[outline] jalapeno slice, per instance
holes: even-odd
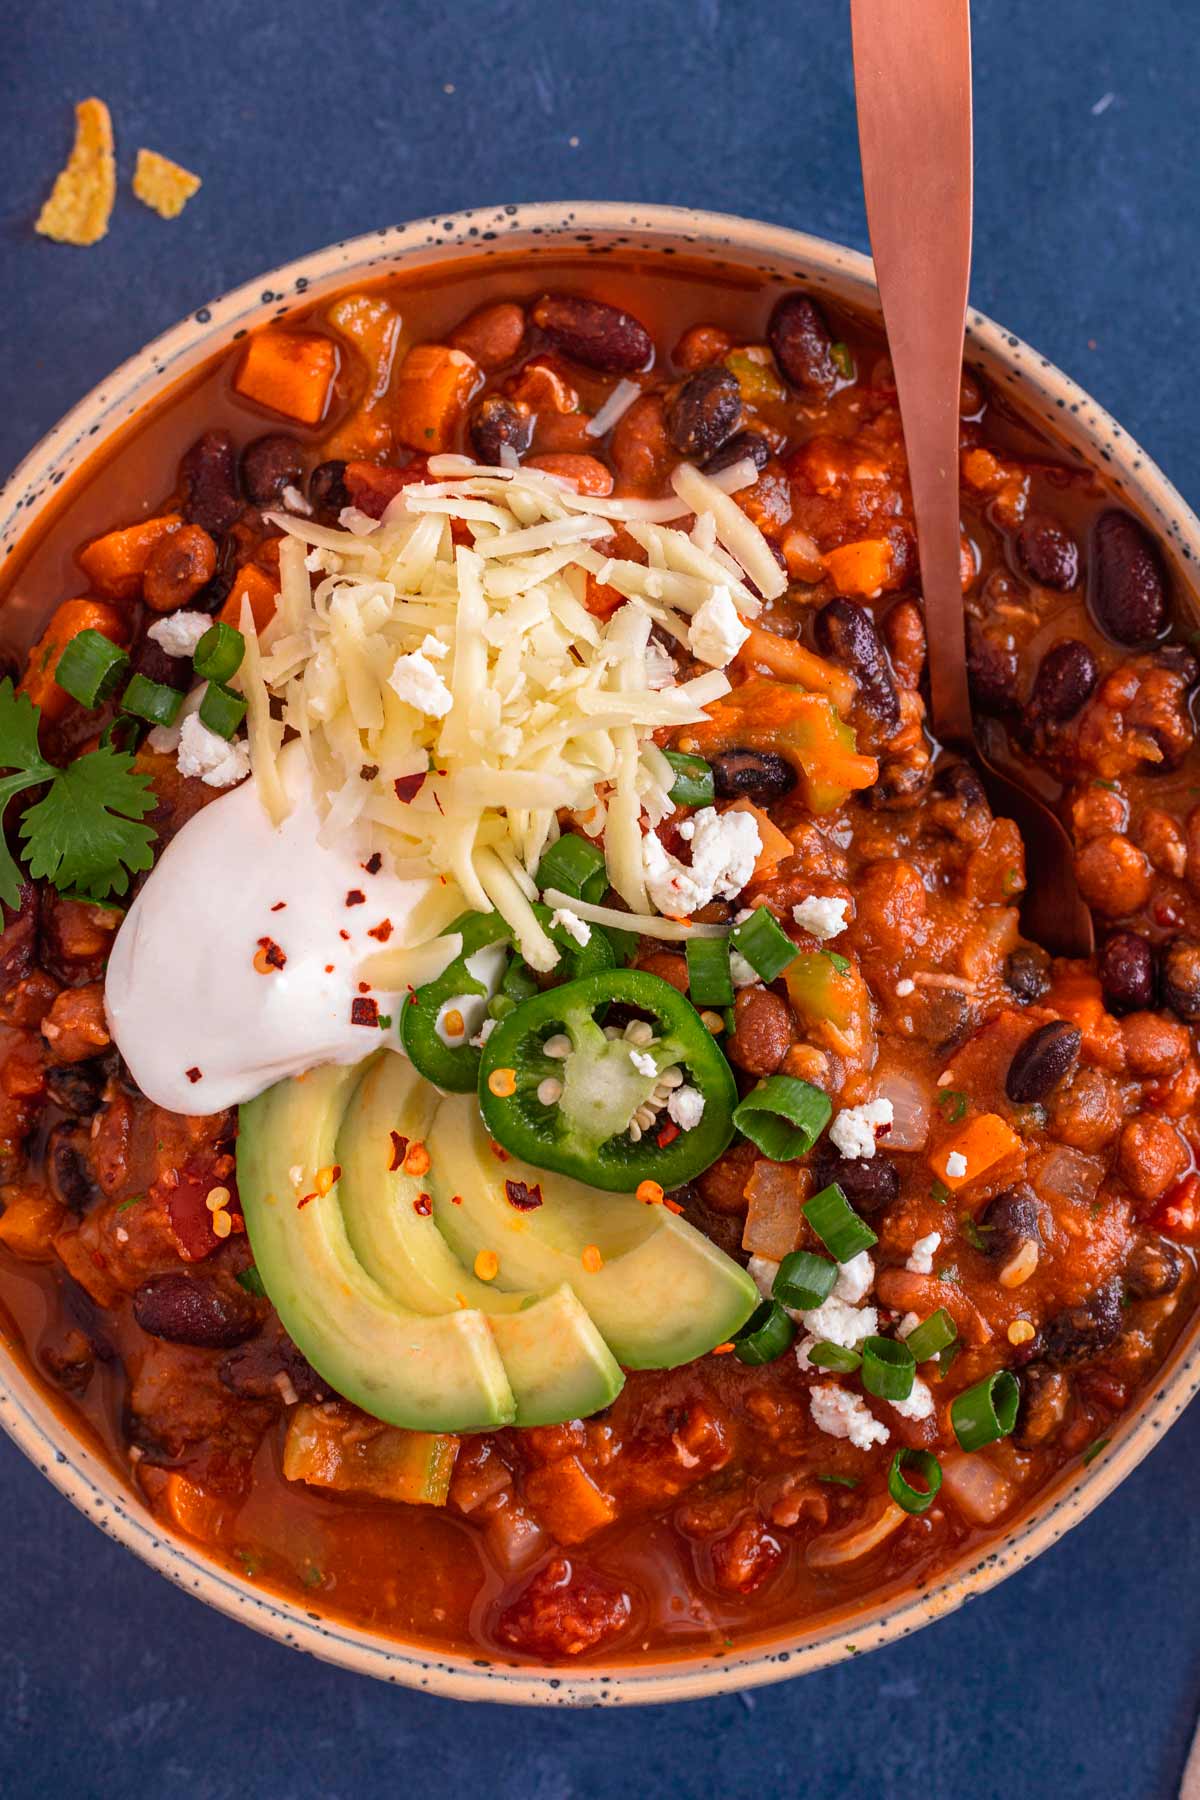
[[[465,1033],[458,1043],[446,1042],[444,1015],[454,1009],[453,1002],[489,994],[489,984],[469,968],[469,960],[484,948],[512,938],[511,928],[499,913],[484,914],[473,912],[464,914],[447,927],[443,935],[462,934],[462,949],[439,977],[408,996],[400,1010],[399,1033],[402,1048],[420,1074],[446,1092],[470,1092],[476,1087],[481,1053]]]
[[[536,1166],[557,1171],[608,1191],[630,1192],[646,1179],[665,1189],[675,1188],[707,1168],[731,1141],[737,1092],[730,1067],[694,1008],[669,983],[643,970],[609,969],[548,990],[520,1003],[491,1032],[481,1056],[479,1102],[487,1129],[500,1145]],[[690,1129],[677,1129],[665,1110],[670,1094],[687,1085],[703,1098],[702,1115]],[[597,1021],[612,1004],[623,1004],[647,1016],[622,1027]]]

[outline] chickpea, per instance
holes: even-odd
[[[1125,917],[1139,910],[1149,900],[1152,884],[1152,871],[1147,857],[1126,836],[1114,832],[1093,838],[1076,856],[1076,873],[1083,899],[1095,910],[1107,917]]]
[[[1131,1120],[1122,1131],[1118,1155],[1119,1174],[1138,1200],[1145,1202],[1157,1201],[1188,1167],[1190,1159],[1187,1149],[1175,1128],[1166,1120],[1144,1115]]]
[[[1129,1015],[1120,1022],[1128,1066],[1133,1074],[1141,1076],[1158,1076],[1175,1073],[1182,1067],[1190,1048],[1189,1032],[1182,1024],[1151,1011],[1140,1011]]]

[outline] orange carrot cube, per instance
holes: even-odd
[[[183,522],[181,514],[172,513],[140,521],[132,525],[109,532],[86,545],[78,554],[77,560],[93,588],[108,599],[133,600],[140,594],[142,581],[150,555],[163,539],[177,530]]]

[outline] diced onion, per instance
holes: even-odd
[[[892,1124],[883,1142],[885,1150],[921,1151],[928,1141],[931,1109],[929,1088],[927,1082],[893,1069],[883,1075],[876,1083],[873,1097],[889,1099],[893,1109]]]

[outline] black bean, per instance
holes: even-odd
[[[1024,1370],[1021,1376],[1021,1403],[1013,1439],[1019,1448],[1028,1450],[1041,1447],[1054,1439],[1065,1420],[1071,1396],[1071,1385],[1068,1376],[1037,1361]]]
[[[736,376],[728,368],[718,365],[696,371],[684,381],[667,409],[667,426],[672,443],[681,454],[690,458],[703,458],[717,452],[736,430],[742,409],[741,390]]]
[[[315,517],[322,522],[336,525],[342,510],[352,502],[345,481],[346,461],[337,459],[331,459],[316,466],[308,477],[307,496]]]
[[[748,429],[738,432],[725,442],[703,465],[705,472],[711,474],[732,466],[743,459],[750,458],[760,472],[765,468],[772,454],[771,447],[761,432]]]
[[[87,1150],[87,1139],[71,1124],[55,1126],[49,1135],[47,1159],[49,1185],[56,1199],[70,1211],[80,1212],[86,1211],[98,1196],[99,1190],[92,1178]]]
[[[180,691],[186,690],[191,684],[192,670],[191,658],[171,656],[154,640],[148,637],[142,639],[132,653],[132,671],[160,685],[164,685]]]
[[[1169,1240],[1159,1237],[1147,1237],[1139,1240],[1130,1252],[1125,1271],[1125,1283],[1130,1294],[1136,1299],[1157,1298],[1173,1292],[1179,1284],[1183,1274],[1184,1260],[1180,1251]]]
[[[900,723],[899,700],[879,635],[869,611],[848,599],[836,598],[821,608],[815,619],[815,637],[822,652],[850,669],[858,682],[857,703],[890,734]]]
[[[986,714],[1002,714],[1015,706],[1017,699],[1018,661],[1015,649],[1002,643],[973,619],[967,618],[967,666],[971,695],[974,705]]]
[[[259,437],[246,446],[241,457],[241,480],[249,498],[257,507],[269,507],[278,502],[284,487],[298,485],[303,471],[303,453],[299,441],[288,433],[276,432]]]
[[[768,341],[777,364],[786,381],[801,393],[814,398],[826,396],[836,385],[839,375],[832,356],[832,336],[821,309],[806,294],[792,293],[781,297],[774,306],[768,326]]]
[[[1065,592],[1075,586],[1079,578],[1079,550],[1073,535],[1058,521],[1044,515],[1032,514],[1024,521],[1017,535],[1016,546],[1019,560],[1031,576],[1041,585]]]
[[[1149,1009],[1154,1005],[1155,983],[1154,954],[1146,939],[1131,931],[1117,931],[1109,937],[1101,950],[1098,970],[1106,1006],[1113,1013],[1120,1014]]]
[[[737,748],[716,754],[711,760],[716,794],[724,799],[746,796],[759,800],[775,799],[790,791],[796,784],[796,773],[785,758],[775,753]]]
[[[243,509],[243,503],[239,493],[233,443],[229,432],[219,430],[204,433],[184,455],[179,469],[187,492],[182,511],[188,521],[198,525],[215,537],[226,531],[235,523]]]
[[[171,1342],[206,1348],[230,1348],[245,1341],[257,1328],[257,1313],[251,1297],[238,1289],[225,1290],[206,1278],[179,1272],[154,1277],[140,1285],[133,1295],[133,1312],[138,1324],[149,1334]]]
[[[877,1149],[874,1157],[867,1159],[845,1159],[827,1141],[818,1146],[809,1162],[817,1191],[835,1181],[841,1188],[851,1206],[862,1213],[875,1213],[895,1201],[900,1191],[900,1175],[897,1166]]]
[[[191,597],[188,610],[204,612],[211,615],[219,612],[227,600],[237,574],[239,565],[239,548],[237,540],[232,533],[227,533],[218,540],[215,571],[207,584]]]
[[[503,449],[511,450],[519,457],[527,451],[532,440],[533,420],[529,407],[496,394],[489,394],[481,400],[470,417],[468,429],[477,460],[485,465],[501,465]]]
[[[1066,639],[1054,644],[1041,660],[1034,683],[1029,708],[1036,722],[1063,723],[1077,714],[1097,686],[1099,672],[1095,657],[1087,645],[1078,640]]]
[[[1120,1334],[1122,1319],[1122,1283],[1119,1277],[1113,1277],[1083,1303],[1059,1314],[1045,1329],[1043,1336],[1043,1358],[1052,1368],[1061,1369],[1086,1362],[1111,1345]]]
[[[1200,1021],[1200,941],[1180,936],[1161,952],[1161,991],[1163,1003],[1170,1008],[1182,1019],[1189,1022]]]
[[[1010,953],[1006,960],[1004,979],[1010,990],[1023,1003],[1036,1002],[1050,987],[1049,957],[1041,947],[1033,944],[1022,944]]]
[[[75,1118],[90,1118],[101,1106],[106,1077],[103,1068],[94,1064],[83,1063],[71,1065],[53,1066],[47,1068],[45,1078],[47,1094],[65,1113]]]
[[[533,322],[564,355],[582,365],[607,373],[628,375],[648,368],[653,356],[653,342],[643,325],[633,316],[605,302],[574,294],[551,294],[542,297],[532,310]]]
[[[936,773],[936,783],[938,790],[960,801],[965,809],[971,810],[979,808],[990,810],[985,789],[977,771],[965,760],[939,763]]]
[[[280,1328],[274,1338],[262,1336],[232,1352],[218,1366],[218,1376],[223,1385],[243,1399],[281,1398],[279,1377],[285,1375],[300,1400],[314,1402],[324,1398],[329,1390],[299,1350]]]
[[[996,1261],[1007,1262],[1025,1243],[1041,1243],[1040,1215],[1037,1201],[1031,1189],[1015,1188],[1002,1192],[989,1202],[976,1221],[982,1239],[985,1254]]]
[[[1101,514],[1092,531],[1090,603],[1097,622],[1110,638],[1125,646],[1147,643],[1161,634],[1168,620],[1165,579],[1157,548],[1137,518],[1114,507]]]
[[[1021,1045],[1010,1063],[1005,1085],[1008,1098],[1016,1104],[1025,1104],[1041,1100],[1061,1082],[1077,1060],[1082,1042],[1082,1035],[1078,1028],[1060,1019],[1041,1026]]]

